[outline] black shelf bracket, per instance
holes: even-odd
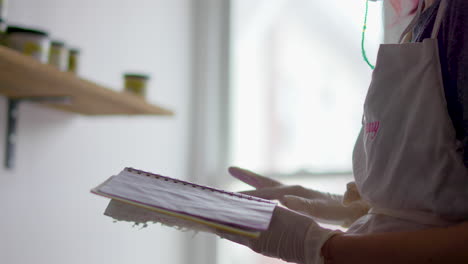
[[[5,159],[4,164],[5,168],[10,169],[14,168],[15,162],[15,148],[17,140],[17,130],[18,112],[19,104],[22,102],[49,103],[58,104],[68,104],[71,102],[71,98],[67,96],[61,96],[59,97],[28,97],[12,98],[8,98],[7,113],[7,128],[5,150]]]

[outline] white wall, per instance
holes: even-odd
[[[48,30],[54,36],[82,49],[81,66],[81,76],[117,88],[121,87],[121,73],[127,70],[142,70],[151,74],[152,78],[148,100],[164,105],[176,112],[176,117],[90,117],[60,112],[32,104],[22,104],[19,113],[19,129],[15,170],[9,171],[0,166],[0,263],[16,264],[31,263],[42,264],[123,263],[183,263],[185,257],[177,252],[188,237],[173,229],[157,226],[141,231],[125,223],[113,224],[111,219],[102,215],[108,200],[90,194],[89,190],[112,174],[127,166],[144,169],[184,179],[189,167],[190,68],[191,46],[190,27],[191,15],[190,0],[40,0],[11,0],[7,17],[10,23],[28,25]],[[4,160],[6,98],[0,96],[0,160]]]

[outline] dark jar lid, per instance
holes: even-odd
[[[150,78],[149,75],[134,73],[125,73],[124,76],[126,78],[136,78],[148,80]]]
[[[51,42],[51,45],[55,47],[65,47],[65,43],[61,41],[60,41],[55,40]]]
[[[70,54],[80,54],[80,50],[76,48],[72,48],[69,50]]]
[[[17,33],[27,33],[42,36],[47,37],[48,35],[48,33],[44,31],[34,29],[18,27],[14,26],[8,26],[7,29],[6,33],[8,34]]]

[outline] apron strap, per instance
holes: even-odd
[[[433,31],[431,37],[431,38],[436,39],[438,35],[441,25],[443,19],[446,12],[447,6],[447,0],[441,0],[440,3],[437,15],[433,29]]]
[[[399,40],[398,43],[402,44],[405,39],[405,36],[413,29],[419,19],[422,12],[422,8],[423,6],[424,0],[419,0],[418,4],[418,8],[417,13],[406,28],[405,29],[401,35]]]
[[[436,39],[440,30],[441,24],[447,9],[447,0],[441,0],[440,3],[437,15],[431,36],[432,39]],[[405,29],[401,35],[399,41],[400,45],[405,40],[405,36],[412,30],[418,21],[422,12],[422,8],[424,0],[420,0],[418,4],[418,9],[417,13],[410,23]]]

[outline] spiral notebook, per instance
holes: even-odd
[[[167,225],[187,229],[216,233],[220,231],[252,237],[257,237],[260,233],[268,228],[276,204],[270,201],[238,193],[229,192],[168,177],[131,168],[126,168],[117,175],[111,177],[90,192],[112,199],[109,204],[104,214],[118,220],[140,223],[157,222]]]

